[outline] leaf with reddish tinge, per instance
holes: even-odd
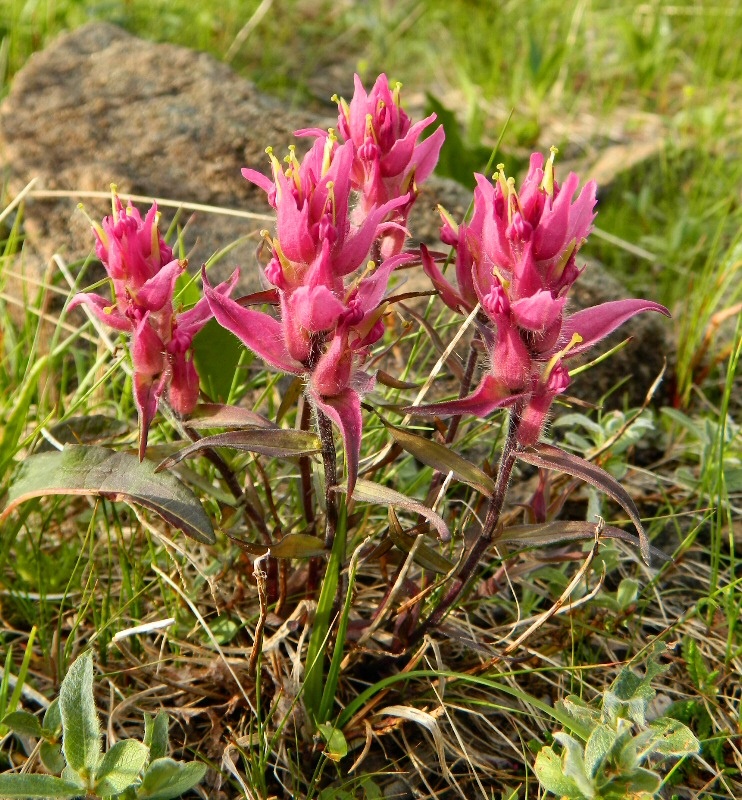
[[[473,487],[490,498],[494,492],[494,481],[483,471],[448,447],[431,440],[404,430],[387,422],[380,417],[396,442],[406,451],[425,464],[444,474],[452,472],[456,479]]]
[[[584,521],[552,521],[547,523],[509,526],[497,535],[497,542],[526,547],[538,546],[543,547],[559,544],[570,541],[593,539],[595,535],[596,523]],[[605,524],[600,532],[600,538],[606,538],[617,539],[639,547],[641,541],[636,537],[617,527]],[[650,545],[649,549],[652,555],[666,561],[671,559],[663,551]]]
[[[648,565],[650,561],[650,546],[637,509],[632,498],[616,479],[600,467],[580,457],[545,443],[539,443],[528,448],[516,451],[517,457],[531,465],[552,470],[558,470],[581,479],[604,492],[624,509],[634,524],[639,534],[639,544],[642,558]]]
[[[378,370],[376,373],[376,379],[381,384],[391,388],[402,389],[420,389],[420,384],[399,379],[382,370]]]
[[[268,554],[273,557],[282,559],[287,558],[308,558],[327,554],[323,540],[310,534],[297,533],[286,535],[274,544],[269,546],[262,544],[241,541],[233,539],[239,546],[252,555],[261,556]]]
[[[412,499],[401,493],[382,485],[359,478],[356,482],[352,494],[354,500],[401,508],[410,512],[419,514],[425,517],[438,533],[438,538],[443,542],[448,542],[452,536],[444,520],[434,511],[420,502]],[[337,491],[345,491],[344,487],[337,487]]]
[[[188,425],[197,430],[208,428],[247,428],[251,427],[268,428],[276,428],[275,424],[265,417],[251,410],[238,406],[215,403],[205,403],[197,406],[188,419]]]
[[[275,428],[277,429],[258,429],[231,431],[202,438],[162,461],[155,469],[158,473],[171,467],[186,458],[215,447],[226,447],[242,451],[246,451],[279,458],[296,457],[312,454],[320,451],[321,447],[319,439],[315,434],[299,430]]]
[[[390,518],[389,537],[396,547],[408,555],[415,544],[413,560],[422,567],[438,574],[449,574],[454,568],[455,564],[421,541],[415,546],[416,537],[404,533],[393,510],[389,509]]]
[[[52,495],[93,495],[143,506],[156,512],[170,524],[200,542],[212,544],[216,541],[212,525],[195,494],[172,474],[156,474],[153,463],[147,461],[141,462],[133,455],[100,447],[72,445],[61,451],[32,455],[24,461],[8,493],[8,504],[0,516],[0,523],[22,503],[30,499]]]

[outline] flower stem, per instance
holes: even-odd
[[[516,434],[518,423],[522,410],[522,403],[518,403],[510,411],[508,423],[508,431],[501,455],[494,492],[489,502],[485,519],[480,534],[472,545],[462,565],[447,592],[432,613],[412,634],[407,643],[410,647],[418,642],[428,630],[437,626],[458,598],[469,581],[478,565],[480,558],[494,539],[506,496],[509,483],[517,453]]]
[[[321,444],[325,483],[325,501],[326,513],[325,536],[325,548],[331,551],[337,528],[338,515],[336,485],[337,487],[337,468],[336,453],[331,421],[319,408],[315,408],[319,435]]]

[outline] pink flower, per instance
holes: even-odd
[[[444,302],[456,311],[472,311],[479,302],[478,328],[489,356],[489,369],[479,387],[467,398],[408,410],[418,413],[447,415],[469,413],[483,416],[498,408],[518,402],[522,412],[516,437],[520,445],[534,444],[541,434],[553,400],[569,386],[569,374],[562,361],[585,351],[636,314],[650,310],[670,315],[665,307],[646,300],[622,300],[605,303],[568,316],[565,312],[568,291],[581,272],[574,261],[592,226],[596,196],[595,182],[589,182],[574,200],[579,180],[572,172],[561,187],[554,177],[554,148],[546,165],[541,154],[532,155],[529,170],[519,192],[513,178],[507,178],[500,164],[494,184],[478,174],[471,221],[457,225],[443,212],[442,239],[456,248],[457,287],[447,281],[426,249],[422,247],[422,264]]]
[[[273,368],[307,377],[308,391],[315,405],[339,427],[345,446],[349,493],[357,477],[362,422],[360,409],[361,395],[373,386],[373,378],[361,370],[371,348],[383,334],[384,298],[391,273],[396,267],[415,258],[410,254],[398,254],[378,264],[370,263],[357,275],[382,227],[385,216],[406,202],[406,197],[396,197],[375,208],[356,225],[350,219],[349,206],[352,189],[351,172],[356,147],[351,140],[339,145],[332,136],[317,140],[300,163],[292,148],[285,170],[269,150],[274,180],[248,168],[242,175],[265,190],[277,214],[275,238],[268,237],[273,253],[264,275],[275,288],[281,317],[241,306],[226,295],[213,291],[204,275],[205,294],[216,320]]]
[[[133,369],[134,394],[140,421],[140,460],[144,457],[150,425],[157,411],[161,397],[165,392],[173,410],[182,415],[189,414],[197,403],[199,387],[198,377],[192,357],[192,343],[195,336],[212,316],[207,301],[203,298],[189,311],[181,312],[174,309],[173,298],[177,278],[186,269],[186,262],[172,258],[172,251],[158,232],[159,213],[154,203],[144,219],[131,203],[125,207],[114,192],[112,216],[105,217],[101,225],[93,224],[96,240],[96,252],[103,263],[113,284],[114,303],[97,294],[81,293],[74,296],[69,307],[86,304],[97,318],[110,327],[131,335],[130,351]],[[229,281],[220,285],[215,291],[220,294],[229,294],[236,282],[237,272]]]
[[[352,142],[355,147],[351,176],[353,189],[359,193],[359,201],[353,212],[354,223],[359,224],[378,207],[398,198],[406,198],[405,203],[395,207],[395,211],[386,217],[390,225],[384,230],[381,245],[381,256],[389,256],[401,251],[406,235],[405,225],[412,206],[418,194],[418,187],[432,172],[437,162],[445,136],[443,127],[439,126],[425,141],[418,141],[423,131],[436,120],[435,113],[413,124],[400,103],[400,84],[390,89],[386,75],[381,74],[368,94],[357,74],[354,78],[355,87],[354,95],[349,105],[345,100],[335,97],[339,109],[338,122],[338,134],[345,143]],[[297,135],[313,135],[325,139],[329,133],[318,129],[297,130]]]

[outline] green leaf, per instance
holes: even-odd
[[[132,785],[139,777],[149,757],[149,748],[138,740],[128,739],[117,742],[105,754],[98,768],[95,790],[99,795],[104,796],[119,794]]]
[[[423,542],[419,542],[415,548],[413,560],[422,567],[438,574],[448,574],[455,566],[451,561]],[[416,541],[416,537],[405,534],[400,525],[394,510],[390,507],[389,512],[390,521],[389,534],[392,541],[399,549],[408,554]]]
[[[564,749],[562,756],[562,768],[564,776],[572,779],[585,797],[590,798],[595,797],[595,789],[593,781],[587,773],[584,756],[584,751],[581,743],[565,732],[559,732],[554,735],[555,740],[559,742]]]
[[[67,446],[64,450],[30,456],[24,462],[8,493],[8,504],[0,517],[0,523],[18,506],[29,499],[56,494],[95,495],[137,504],[155,511],[170,524],[200,542],[214,544],[215,537],[210,520],[193,492],[173,475],[155,473],[154,465],[148,461],[140,462],[136,456],[95,446]]]
[[[444,126],[446,137],[441,148],[440,156],[436,168],[436,175],[451,178],[470,189],[474,188],[473,173],[484,171],[489,161],[491,154],[491,148],[481,145],[478,141],[474,143],[467,142],[462,135],[461,128],[454,112],[445,107],[441,102],[430,93],[426,93],[426,115],[435,112],[438,118],[437,122]],[[431,133],[438,126],[431,126]]]
[[[342,732],[331,723],[324,723],[318,726],[319,732],[326,743],[324,754],[331,760],[337,762],[347,755],[348,751],[348,744]]]
[[[688,674],[697,690],[704,692],[708,687],[709,671],[706,666],[705,661],[696,641],[690,637],[687,636],[683,639],[682,648],[683,657],[686,663]]]
[[[423,463],[444,474],[452,473],[456,479],[473,487],[486,496],[491,497],[494,492],[494,481],[483,471],[448,447],[439,443],[404,430],[387,422],[380,416],[383,423],[390,432],[393,439],[406,451]]]
[[[580,790],[575,781],[564,774],[562,760],[551,747],[543,747],[537,755],[534,765],[536,775],[543,788],[561,798],[567,798],[571,800],[585,800],[585,796]]]
[[[6,726],[16,733],[42,738],[43,734],[42,726],[37,717],[29,712],[23,711],[15,711],[5,716],[0,723]]]
[[[138,800],[167,800],[178,797],[200,782],[203,778],[207,769],[205,765],[195,762],[184,764],[169,758],[159,758],[151,763],[146,772],[142,783],[137,793]]]
[[[278,558],[307,558],[327,554],[323,540],[314,535],[297,533],[286,535],[272,546],[242,541],[239,542],[240,547],[249,553],[257,556],[266,555],[270,550],[270,556]]]
[[[50,704],[45,712],[42,723],[44,730],[47,734],[56,735],[61,728],[62,721],[61,718],[61,712],[59,704],[59,699],[55,698]]]
[[[647,741],[641,747],[639,754],[640,760],[649,755],[657,755],[665,757],[680,757],[700,753],[700,744],[697,738],[687,726],[681,722],[672,718],[662,717],[650,723],[648,729],[642,732]]]
[[[610,754],[619,736],[617,732],[605,725],[598,725],[593,730],[586,744],[584,758],[585,767],[588,777],[595,778],[603,764]]]
[[[48,798],[71,798],[80,796],[80,788],[75,785],[55,776],[38,774],[0,774],[0,798],[21,798],[26,800],[37,797]]]
[[[307,558],[325,554],[327,551],[325,550],[323,540],[315,536],[297,533],[298,534],[288,534],[275,544],[270,547],[270,552],[273,557],[280,558]]]
[[[39,754],[42,761],[47,770],[52,773],[57,774],[61,773],[65,767],[65,761],[62,752],[61,744],[45,741],[40,744]]]
[[[254,452],[269,456],[282,458],[308,455],[322,451],[319,438],[313,433],[299,430],[274,428],[276,429],[258,429],[231,431],[202,438],[161,462],[156,469],[158,473],[171,467],[183,460],[206,449],[217,447],[226,447],[242,451]]]
[[[63,729],[63,748],[67,765],[84,778],[95,774],[100,757],[101,746],[99,721],[94,702],[93,687],[93,660],[91,651],[79,657],[70,667],[61,685],[59,698]]]
[[[626,610],[630,605],[636,601],[639,589],[639,583],[635,579],[629,578],[625,578],[620,583],[616,593],[616,599],[617,605],[620,610]]]
[[[151,723],[149,729],[149,738],[145,737],[145,743],[150,747],[150,757],[151,761],[166,757],[169,751],[169,719],[166,711],[160,711]]]
[[[87,795],[88,791],[88,785],[81,775],[68,765],[63,768],[61,774],[61,778],[69,783],[78,787],[78,794]]]
[[[505,528],[498,536],[498,542],[528,547],[533,546],[544,547],[568,541],[585,540],[590,540],[594,539],[597,523],[584,521],[554,521],[545,523],[516,525]],[[638,547],[641,543],[637,537],[611,525],[604,525],[600,533],[600,538],[607,538],[620,540]],[[650,545],[649,550],[652,555],[665,561],[670,560],[668,556],[660,550]]]
[[[654,772],[643,768],[639,768],[628,773],[618,775],[602,788],[601,794],[604,796],[624,800],[628,798],[646,799],[654,798],[662,782],[660,776]]]
[[[574,695],[570,695],[565,698],[557,702],[556,707],[563,710],[573,719],[586,731],[585,738],[589,738],[589,733],[600,720],[600,711],[590,706],[580,697]]]

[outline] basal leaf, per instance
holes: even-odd
[[[51,427],[48,431],[54,439],[63,444],[95,444],[107,441],[123,435],[128,432],[129,427],[124,421],[96,413],[95,415],[72,417]],[[34,452],[47,452],[56,448],[44,438]]]
[[[419,542],[415,548],[413,560],[422,567],[438,574],[447,574],[452,571],[455,565],[435,550],[423,542]],[[407,555],[412,548],[416,537],[405,534],[401,527],[391,506],[389,510],[390,518],[389,536],[393,543]]]
[[[200,782],[206,773],[206,766],[197,762],[193,762],[185,764],[169,758],[160,758],[152,761],[146,772],[142,783],[137,792],[137,799],[142,800],[167,800],[178,797]]]
[[[94,446],[67,446],[64,450],[34,455],[25,460],[8,493],[8,504],[0,517],[0,523],[20,504],[30,499],[54,494],[95,495],[140,505],[156,512],[170,524],[200,542],[214,544],[215,536],[210,520],[193,492],[173,475],[156,473],[154,465],[147,461],[140,462],[134,455]]]
[[[63,730],[63,750],[68,767],[79,774],[94,775],[100,758],[101,744],[101,731],[93,693],[93,655],[89,651],[79,657],[70,667],[61,685],[59,699]]]
[[[552,521],[547,523],[516,525],[505,528],[498,536],[498,542],[527,547],[535,546],[545,547],[569,541],[593,539],[596,531],[596,523],[584,521]],[[614,526],[604,524],[599,537],[617,539],[639,547],[640,542],[638,538]],[[660,550],[650,545],[650,551],[652,555],[664,560],[669,560],[668,556]]]
[[[287,535],[274,545],[270,547],[270,552],[273,557],[280,558],[307,558],[315,556],[322,555],[326,553],[323,540],[315,536],[307,534],[296,533]]]
[[[0,797],[9,800],[13,798],[21,798],[25,800],[38,797],[43,798],[69,798],[81,796],[79,787],[56,776],[39,774],[14,774],[0,774]]]
[[[558,470],[579,478],[604,492],[622,506],[634,524],[639,534],[640,552],[645,563],[650,564],[650,550],[649,543],[635,504],[628,492],[608,473],[600,467],[580,457],[545,443],[539,443],[531,447],[516,451],[518,458],[532,465],[553,470]]]
[[[137,780],[149,757],[149,747],[134,739],[126,739],[115,743],[105,754],[98,768],[96,784],[96,792],[104,797],[121,793]]]

